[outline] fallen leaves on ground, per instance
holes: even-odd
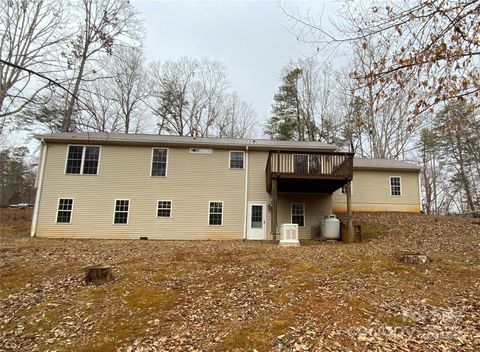
[[[418,214],[366,213],[355,215],[355,223],[362,224],[363,242],[349,245],[316,241],[303,242],[299,248],[284,248],[270,242],[214,241],[146,241],[60,240],[31,238],[2,234],[0,250],[0,351],[255,351],[310,351],[393,350],[397,351],[452,350],[475,351],[480,349],[480,226],[469,218],[427,216]],[[99,286],[84,283],[84,267],[103,263],[113,265],[114,281]],[[405,264],[399,259],[406,252],[426,254],[432,261],[424,265]]]

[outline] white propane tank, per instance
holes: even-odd
[[[324,217],[326,218],[322,220],[322,234],[324,238],[328,239],[332,239],[336,240],[340,239],[340,222],[336,217],[335,215],[331,214]]]

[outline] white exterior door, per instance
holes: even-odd
[[[248,202],[248,221],[247,238],[251,240],[265,240],[266,224],[266,202]]]

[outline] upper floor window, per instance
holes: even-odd
[[[74,200],[71,198],[60,198],[58,201],[57,215],[56,222],[59,223],[71,223],[73,208],[73,204]]]
[[[100,155],[100,146],[92,146],[72,145],[68,147],[68,151],[66,168],[65,172],[68,174],[98,174],[98,167]]]
[[[231,150],[230,155],[229,167],[233,169],[243,169],[244,167],[244,152],[242,151],[232,151]]]
[[[304,226],[305,219],[304,204],[302,203],[292,203],[291,206],[291,222],[294,224],[298,224],[298,226]]]
[[[390,191],[392,196],[401,196],[401,181],[400,177],[396,176],[392,176],[391,178],[390,176]]]
[[[166,176],[167,174],[167,163],[168,149],[164,148],[154,148],[152,153],[152,157],[151,176]]]

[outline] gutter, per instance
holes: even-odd
[[[243,239],[246,240],[247,238],[247,234],[248,218],[247,220],[248,214],[248,181],[249,171],[248,154],[249,146],[246,146],[245,159],[245,175],[244,196],[244,230]]]
[[[35,187],[37,188],[36,193],[33,216],[32,218],[31,237],[35,237],[37,228],[40,199],[43,186],[43,181],[45,169],[45,165],[48,145],[45,143],[44,139],[41,139],[41,152],[39,168],[37,171],[37,175]]]

